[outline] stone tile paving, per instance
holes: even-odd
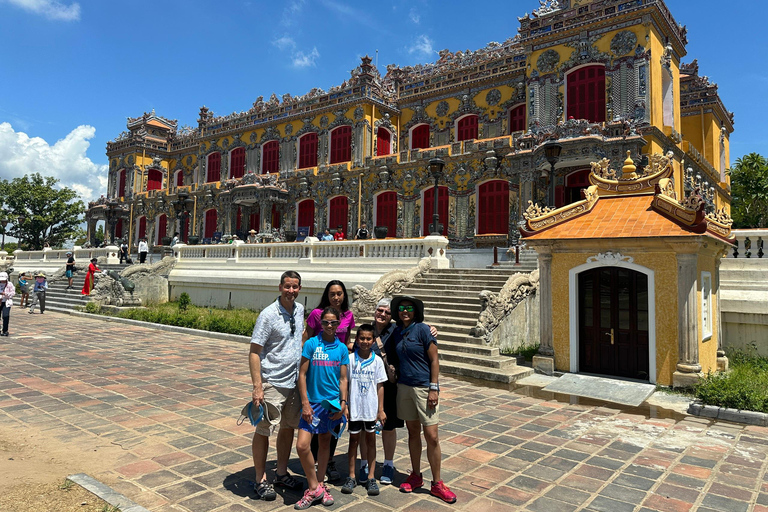
[[[123,448],[124,453],[107,473],[91,475],[110,482],[117,491],[153,511],[223,512],[289,510],[300,495],[280,490],[278,499],[270,504],[253,500],[250,425],[236,425],[237,412],[251,394],[245,345],[52,313],[36,318],[27,334],[16,333],[0,342],[0,423],[7,425],[36,425],[61,443],[95,443],[107,440]],[[362,505],[366,510],[437,511],[441,510],[567,512],[580,510],[609,512],[768,511],[768,429],[658,413],[653,417],[643,412],[518,394],[443,377],[441,400],[443,477],[460,499],[451,507],[430,496],[425,489],[408,496],[383,485],[381,496],[369,499],[359,487],[353,495],[341,495],[339,486],[332,486],[336,510],[349,510]],[[409,468],[404,430],[400,432],[397,466],[403,472]],[[345,442],[340,444],[336,460],[340,469],[346,467]],[[300,466],[294,456],[290,469],[300,473]],[[406,477],[400,472],[397,483]]]

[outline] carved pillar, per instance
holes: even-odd
[[[714,278],[716,307],[714,315],[715,317],[717,337],[717,367],[718,371],[727,371],[729,366],[729,361],[725,354],[723,343],[723,335],[722,316],[720,298],[720,269],[723,252],[719,252],[716,257],[715,264],[715,274]]]
[[[697,300],[697,265],[698,255],[694,253],[677,253],[678,279],[678,361],[673,377],[673,387],[691,387],[697,382],[701,371],[701,365],[699,361],[698,344],[699,336],[698,329]]]
[[[552,258],[551,247],[537,245],[535,248],[538,254],[539,276],[539,318],[540,344],[537,355],[533,357],[533,368],[539,372],[551,376],[554,372],[553,318],[552,313],[552,289],[551,266]]]
[[[272,212],[268,208],[269,204],[265,201],[260,201],[259,206],[260,211],[259,218],[260,220],[258,230],[261,234],[266,232],[266,225],[269,220],[267,217],[267,215]]]

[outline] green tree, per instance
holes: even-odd
[[[25,249],[38,250],[42,249],[46,243],[53,247],[61,247],[66,240],[75,238],[83,218],[85,206],[73,189],[58,186],[59,180],[49,176],[44,177],[37,172],[20,178],[15,178],[11,181],[4,180],[0,181],[0,192],[4,214],[12,221],[7,227],[7,234],[18,238],[20,247]],[[24,221],[20,225],[17,219],[24,216]]]
[[[765,157],[757,153],[751,153],[741,158],[737,159],[736,164],[730,171],[731,183],[731,216],[734,221],[733,228],[763,228],[768,227],[768,162]]]

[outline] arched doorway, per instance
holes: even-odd
[[[506,234],[509,230],[509,183],[505,180],[492,180],[482,184],[478,187],[477,214],[478,223],[477,228],[477,234]]]
[[[650,362],[653,353],[650,342],[651,322],[649,306],[649,276],[636,270],[617,266],[601,266],[578,272],[578,371],[637,379],[648,381],[652,377]]]
[[[434,208],[434,187],[430,187],[424,191],[423,196],[423,210],[422,208],[423,230],[422,235],[426,236],[430,234],[430,226],[433,222]],[[438,207],[439,221],[443,226],[442,235],[447,237],[449,220],[448,214],[449,206],[449,198],[448,187],[444,186],[439,186],[438,199]]]
[[[315,209],[314,200],[310,199],[299,202],[298,208],[297,223],[297,228],[308,227],[309,229],[309,236],[314,236],[314,219]]]

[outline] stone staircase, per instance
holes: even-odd
[[[532,369],[521,365],[524,360],[501,354],[499,348],[486,345],[483,339],[470,336],[470,329],[475,326],[481,309],[478,295],[483,289],[498,293],[509,277],[520,270],[496,269],[442,269],[429,271],[404,290],[402,294],[414,296],[425,303],[425,322],[436,327],[438,332],[440,367],[441,372],[486,380],[509,383],[534,373]]]
[[[59,311],[66,311],[73,310],[78,306],[85,306],[90,299],[86,296],[81,295],[81,291],[84,285],[86,270],[77,270],[74,276],[72,290],[66,290],[68,280],[64,277],[55,282],[49,283],[49,288],[46,294],[46,310]],[[120,272],[130,265],[124,264],[106,265],[102,264],[99,268],[102,270],[114,270]]]
[[[488,266],[487,269],[495,269],[524,273],[529,273],[538,268],[538,257],[536,251],[531,249],[522,248],[519,252],[519,264],[515,264],[515,257],[514,252],[509,252],[503,256],[509,260],[499,261],[498,266]],[[499,256],[501,260],[501,254]]]

